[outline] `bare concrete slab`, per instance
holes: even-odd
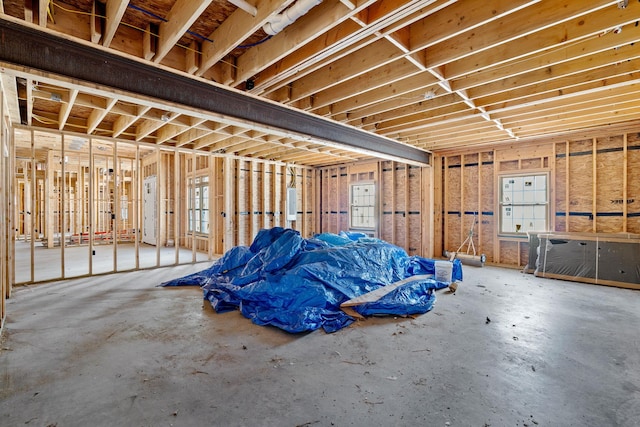
[[[320,331],[294,336],[273,328],[256,326],[236,312],[219,315],[214,313],[197,288],[164,289],[155,286],[161,282],[205,268],[206,263],[20,287],[8,303],[8,317],[0,354],[0,425],[7,426],[360,426],[638,426],[640,420],[640,291],[537,278],[511,269],[464,267],[465,280],[454,294],[440,290],[434,311],[414,318],[372,318],[330,335]]]

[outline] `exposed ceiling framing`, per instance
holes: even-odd
[[[153,94],[143,90],[130,75],[119,85],[103,80],[116,70],[81,63],[54,51],[76,70],[65,71],[40,64],[41,74],[25,67],[6,67],[1,82],[18,96],[11,102],[23,124],[149,143],[318,166],[367,158],[375,151],[411,159],[410,149],[440,151],[497,143],[514,145],[583,132],[593,128],[637,123],[640,118],[640,25],[640,1],[568,0],[321,0],[196,1],[188,0],[94,1],[90,0],[42,1],[2,0],[3,20],[30,25],[79,45],[94,57],[108,53],[172,79]],[[270,37],[263,28],[299,8],[306,10]],[[234,93],[226,105],[236,114],[211,106],[216,102],[203,94]],[[274,106],[271,114],[255,106]],[[59,78],[58,73],[77,79]],[[154,95],[165,100],[154,103]]]

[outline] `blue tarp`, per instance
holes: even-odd
[[[293,333],[315,330],[321,327],[329,333],[351,324],[355,320],[340,309],[340,304],[350,299],[414,275],[433,275],[435,271],[435,260],[408,255],[403,249],[378,239],[370,238],[361,233],[321,234],[309,239],[303,239],[297,231],[280,227],[260,230],[250,247],[237,246],[227,252],[208,269],[180,278],[163,283],[162,286],[201,286],[204,296],[218,313],[239,309],[243,315],[259,325],[272,325]],[[447,287],[450,282],[438,282],[433,279],[413,280],[374,302],[351,307],[364,316],[382,314],[403,316],[428,312],[435,301],[434,290]],[[462,267],[459,260],[453,260],[452,281],[462,281]]]

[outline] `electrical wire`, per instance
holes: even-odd
[[[267,41],[272,38],[272,35],[268,35],[268,36],[261,40],[254,43],[244,45],[240,45],[236,47],[239,48],[243,48],[241,49],[253,47],[261,44]]]
[[[106,16],[87,12],[69,9],[51,0],[51,2],[54,6],[66,12],[80,15],[84,15],[96,17],[106,19]],[[154,37],[158,38],[158,35],[152,32],[147,30],[125,22],[120,21],[120,25],[126,26],[132,28],[141,32],[146,33]],[[180,47],[186,50],[192,51],[197,53],[201,53],[200,52],[187,46],[177,43],[176,46]],[[213,40],[193,32],[187,31],[188,33],[196,36],[208,41],[213,42]],[[168,21],[150,12],[153,16],[166,22]]]

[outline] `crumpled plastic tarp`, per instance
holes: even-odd
[[[322,327],[326,332],[333,332],[350,324],[355,320],[340,309],[341,303],[379,288],[415,275],[433,275],[435,271],[435,260],[409,255],[401,248],[381,240],[367,237],[361,233],[342,232],[338,234],[323,233],[309,239],[302,238],[297,230],[276,227],[260,230],[250,247],[238,246],[228,251],[210,267],[199,272],[163,283],[160,286],[201,286],[204,296],[218,313],[239,309],[243,315],[259,325],[271,325],[293,333],[315,330]],[[402,316],[424,313],[432,309],[435,299],[434,290],[447,287],[450,282],[439,282],[431,278],[411,281],[376,301],[351,307],[363,316],[386,314]],[[462,267],[459,260],[453,260],[452,281],[462,281]]]

